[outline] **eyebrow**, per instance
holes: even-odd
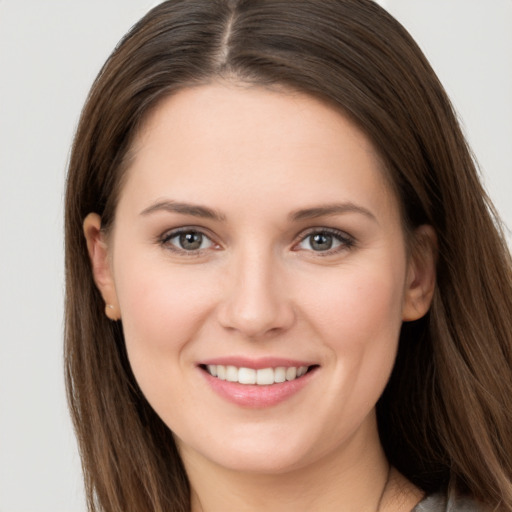
[[[378,222],[374,214],[369,210],[359,205],[350,202],[338,203],[325,205],[304,209],[296,210],[289,215],[289,218],[294,221],[313,219],[325,216],[327,216],[348,213],[359,213],[378,223]]]
[[[178,202],[171,200],[162,200],[156,202],[143,210],[139,215],[146,216],[156,212],[162,211],[187,215],[219,221],[225,221],[227,217],[216,210],[203,206],[188,203]],[[294,211],[289,214],[289,219],[294,222],[304,220],[313,219],[326,216],[348,213],[359,213],[377,222],[376,218],[368,209],[350,202],[345,202],[318,206]]]
[[[224,221],[226,216],[210,208],[198,205],[187,203],[178,202],[170,200],[161,200],[151,205],[143,210],[140,215],[145,216],[153,213],[162,211],[187,215],[219,221]]]

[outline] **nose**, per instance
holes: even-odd
[[[289,329],[295,323],[295,313],[292,301],[288,294],[282,265],[271,256],[260,251],[247,251],[244,255],[240,255],[230,266],[229,273],[224,285],[224,298],[219,307],[218,314],[219,322],[224,328],[238,333],[249,339],[255,339],[281,333]]]

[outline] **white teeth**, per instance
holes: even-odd
[[[217,365],[217,378],[218,378],[222,380],[226,380],[226,367],[222,365]]]
[[[293,380],[296,378],[297,374],[297,368],[295,367],[288,367],[286,371],[286,380],[289,381]]]
[[[238,368],[231,365],[207,365],[206,368],[211,375],[220,379],[243,384],[272,385],[271,384],[294,380],[303,376],[308,370],[308,366],[294,367],[285,367],[267,368],[255,370],[250,368],[242,367]]]
[[[274,370],[271,368],[267,368],[263,369],[258,369],[257,372],[257,379],[256,383],[259,385],[269,385],[274,383],[275,382],[274,377]]]
[[[274,380],[276,383],[280,383],[285,382],[286,378],[286,368],[284,367],[276,367],[274,371]]]
[[[233,366],[227,366],[226,369],[226,380],[232,382],[238,382],[238,368],[237,368]]]
[[[256,376],[256,370],[242,367],[238,371],[238,382],[242,384],[256,384],[257,377]]]

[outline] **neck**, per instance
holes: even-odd
[[[357,435],[334,453],[330,453],[306,465],[288,470],[269,473],[260,473],[239,471],[219,466],[188,449],[181,447],[182,455],[192,489],[192,512],[212,512],[220,510],[243,512],[262,510],[269,512],[308,512],[312,510],[321,510],[325,512],[338,512],[342,510],[355,510],[363,512],[384,512],[390,504],[390,486],[394,486],[397,479],[396,472],[389,473],[389,466],[379,442],[375,425],[375,438],[369,444],[367,436],[360,439]]]

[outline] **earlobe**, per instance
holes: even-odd
[[[86,240],[94,281],[105,302],[105,315],[112,320],[120,320],[120,313],[115,286],[109,259],[108,247],[105,239],[104,234],[101,230],[101,217],[95,213],[88,214],[83,223],[83,229]]]
[[[409,258],[407,278],[402,311],[402,317],[403,321],[413,321],[422,317],[426,314],[430,307],[436,284],[437,240],[436,234],[431,225],[422,225],[415,230],[411,246],[411,252]]]

